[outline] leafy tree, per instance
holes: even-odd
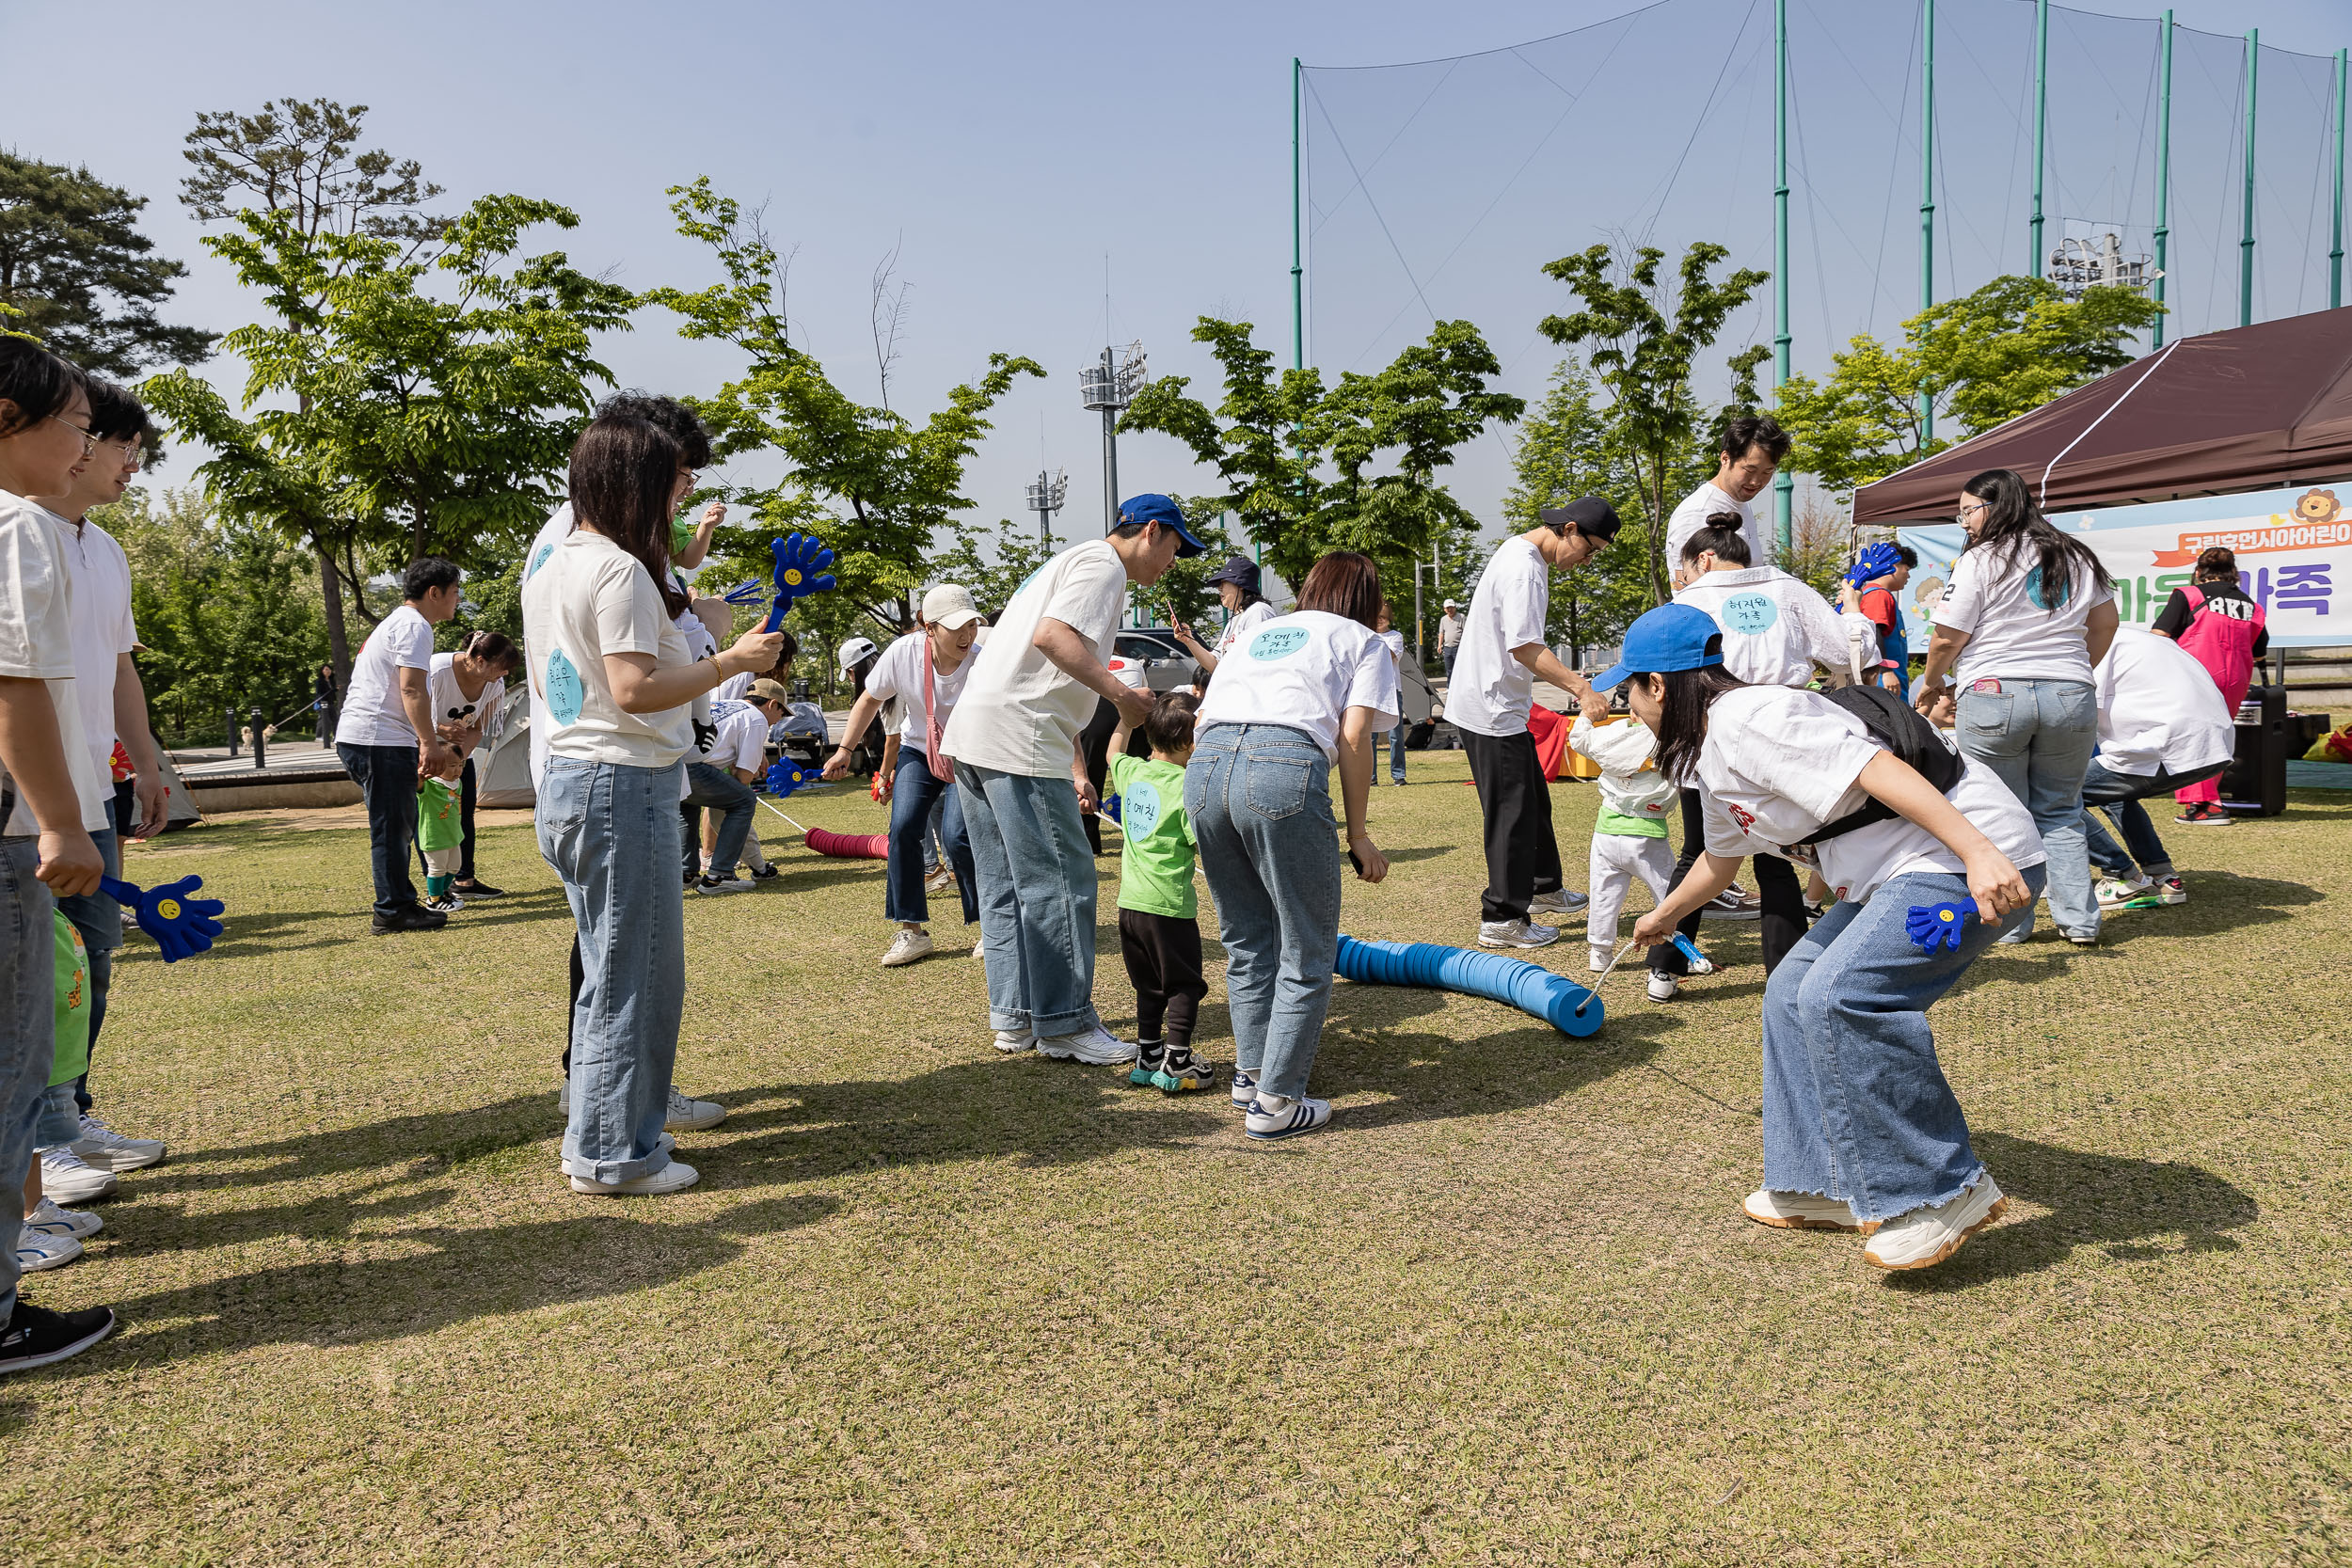
[[[156,314],[186,270],[181,262],[153,254],[153,245],[135,225],[148,199],[103,182],[85,166],[71,168],[0,150],[0,303],[10,308],[20,328],[87,372],[125,378],[152,364],[199,362],[209,356],[215,335],[197,328],[165,325]]]
[[[1041,543],[1033,531],[1002,518],[996,523],[993,560],[982,556],[975,531],[961,533],[954,547],[937,559],[932,581],[960,583],[972,591],[977,608],[993,621],[999,615],[1021,585],[1056,552]]]
[[[1687,248],[1673,287],[1661,283],[1663,251],[1644,245],[1623,260],[1602,244],[1546,264],[1545,274],[1570,286],[1583,307],[1570,315],[1546,317],[1538,330],[1563,347],[1583,345],[1593,373],[1611,396],[1609,417],[1619,447],[1631,466],[1642,509],[1648,515],[1647,553],[1653,602],[1664,604],[1672,593],[1662,546],[1677,476],[1687,466],[1700,429],[1700,406],[1692,384],[1694,361],[1713,341],[1730,314],[1747,302],[1771,274],[1743,268],[1715,282],[1708,273],[1730,254],[1722,245],[1700,241]],[[1733,399],[1717,416],[1716,423],[1756,402],[1756,371],[1771,353],[1759,343],[1729,356]]]
[[[1794,375],[1781,389],[1777,417],[1796,440],[1790,463],[1834,491],[1847,492],[1957,444],[1949,436],[1928,436],[1922,401],[1937,425],[1965,440],[2127,364],[2134,356],[2127,341],[2161,316],[2164,308],[2131,289],[2099,286],[2070,301],[2051,280],[2011,276],[1995,278],[1969,295],[1938,304],[1904,321],[1901,342],[1890,347],[1867,335],[1853,337],[1824,380]]]
[[[1297,584],[1321,556],[1336,549],[1359,549],[1379,562],[1384,582],[1408,594],[1413,562],[1475,533],[1476,521],[1437,481],[1437,472],[1491,422],[1512,423],[1525,410],[1524,399],[1486,389],[1501,367],[1476,327],[1465,321],[1442,322],[1376,375],[1345,372],[1327,390],[1318,371],[1295,369],[1274,375],[1274,354],[1254,344],[1251,325],[1201,317],[1193,332],[1223,368],[1224,395],[1214,410],[1186,393],[1189,377],[1165,376],[1140,389],[1120,428],[1156,431],[1176,437],[1216,472],[1225,488],[1203,502],[1236,514],[1244,531],[1262,545],[1265,561],[1287,581]]]
[[[774,486],[738,488],[733,499],[748,508],[761,529],[728,528],[716,543],[727,555],[757,559],[769,534],[789,529],[818,531],[835,551],[840,601],[863,610],[886,628],[912,625],[911,594],[931,577],[936,531],[973,504],[960,494],[965,466],[991,424],[986,415],[1019,375],[1044,375],[1030,358],[992,353],[984,376],[951,389],[946,405],[919,425],[886,405],[863,405],[838,389],[816,358],[793,341],[786,310],[787,259],[773,246],[759,211],[747,214],[703,178],[669,191],[681,233],[712,248],[725,279],[698,291],[657,289],[644,297],[683,316],[682,337],[731,342],[748,360],[745,372],[693,406],[711,430],[719,458],[772,448],[789,460],[792,469]],[[886,382],[904,299],[884,307],[885,276],[877,270],[876,355]]]
[[[1593,377],[1572,356],[1556,367],[1542,405],[1524,423],[1515,464],[1515,483],[1502,503],[1512,534],[1536,527],[1540,511],[1589,495],[1601,496],[1618,510],[1623,526],[1616,539],[1592,561],[1554,576],[1547,640],[1578,647],[1613,642],[1630,622],[1653,604],[1648,566],[1649,526],[1643,520],[1642,491],[1635,463],[1623,447],[1608,414],[1595,404]]]

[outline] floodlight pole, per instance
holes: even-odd
[[[1292,205],[1294,257],[1291,272],[1294,327],[1294,369],[1304,369],[1303,336],[1303,253],[1301,136],[1302,125],[1303,67],[1299,57],[1293,57],[1293,93]]]
[[[1106,537],[1118,525],[1119,502],[1116,436],[1119,406],[1110,403],[1102,408],[1104,449],[1104,528]],[[1111,350],[1107,345],[1103,352],[1103,372],[1106,384],[1117,386],[1117,370]]]
[[[1934,249],[1933,166],[1935,0],[1923,0],[1922,98],[1923,102],[1921,128],[1922,148],[1920,307],[1923,312],[1934,304],[1932,275]],[[1919,394],[1918,406],[1923,449],[1932,438],[1933,405],[1931,394],[1924,390]]]
[[[2043,217],[2043,185],[2046,158],[2046,79],[2048,0],[2036,0],[2034,161],[2031,189],[2030,234],[2031,238],[2030,277],[2039,279],[2044,276]]]
[[[1787,0],[1775,0],[1774,22],[1775,57],[1775,101],[1774,280],[1776,330],[1774,341],[1773,383],[1776,398],[1791,375],[1791,339],[1789,322],[1788,255],[1788,215],[1789,187],[1787,154],[1788,58]],[[1793,553],[1793,475],[1784,467],[1775,477],[1773,501],[1775,547],[1779,558],[1787,561]]]
[[[2346,88],[2352,82],[2352,51],[2340,49],[2335,55],[2337,68],[2334,113],[2335,151],[2336,155],[2333,205],[2332,247],[2330,254],[2330,309],[2341,308],[2342,302],[2346,127]]]
[[[2167,8],[2160,23],[2160,95],[2155,224],[2153,238],[2154,260],[2153,300],[2161,308],[2165,303],[2169,238],[2169,159],[2170,111],[2174,38],[2173,12]],[[2153,323],[2152,347],[2162,348],[2164,341],[2164,317],[2161,312]]]
[[[2252,325],[2252,293],[2255,241],[2254,227],[2256,107],[2258,75],[2259,28],[2249,28],[2245,36],[2246,71],[2240,296],[2240,326]]]

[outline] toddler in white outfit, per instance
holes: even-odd
[[[1675,860],[1667,847],[1667,818],[1678,793],[1655,768],[1656,736],[1631,716],[1610,723],[1607,700],[1587,689],[1568,741],[1572,749],[1600,768],[1601,802],[1592,839],[1588,870],[1589,905],[1587,926],[1591,970],[1606,970],[1616,943],[1620,913],[1633,879],[1638,876],[1661,903],[1667,895]]]

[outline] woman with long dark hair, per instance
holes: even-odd
[[[1366,810],[1374,766],[1372,735],[1399,720],[1398,676],[1390,650],[1374,630],[1381,600],[1376,566],[1367,555],[1343,551],[1325,556],[1308,574],[1292,614],[1268,619],[1227,650],[1196,720],[1196,744],[1185,775],[1184,803],[1216,909],[1226,953],[1229,1012],[1236,1046],[1231,1095],[1252,1138],[1279,1138],[1320,1129],[1331,1118],[1330,1104],[1305,1094],[1331,990],[1343,884],[1328,789],[1332,767],[1340,770],[1349,855],[1363,881],[1381,881],[1389,864],[1368,833]]]
[[[1938,1063],[1925,1013],[1994,938],[2008,911],[2030,905],[2042,881],[2041,845],[2029,816],[1985,765],[1962,758],[1954,784],[1941,791],[1851,711],[1819,691],[1743,683],[1724,668],[1721,628],[1696,607],[1673,603],[1644,614],[1628,632],[1620,663],[1591,683],[1597,691],[1626,683],[1630,712],[1658,736],[1658,771],[1697,783],[1703,796],[1705,852],[1690,876],[1635,927],[1636,942],[1669,941],[1678,921],[1729,886],[1743,856],[1776,853],[1813,866],[1836,891],[1837,901],[1771,973],[1763,1007],[1763,1184],[1744,1204],[1749,1218],[1774,1227],[1835,1229],[1869,1235],[1865,1260],[1883,1269],[1920,1268],[1944,1259],[2003,1211],[2001,1192],[1971,1148],[1964,1118]],[[1957,931],[1957,943],[1914,941],[1915,911],[1938,931]]]
[[[2102,918],[2092,885],[2082,817],[2082,785],[2097,739],[2098,711],[2092,673],[2114,636],[2118,616],[2106,573],[2088,545],[2061,533],[2043,517],[2026,481],[2014,471],[1999,468],[1978,475],[1963,487],[1958,517],[1969,535],[1940,604],[1915,705],[1929,714],[1957,688],[1958,739],[1962,752],[1990,768],[2029,811],[2048,852],[2047,894],[2053,919],[2070,942],[2095,944]],[[2002,941],[2024,942],[2033,930],[2030,904]]]
[[[670,517],[680,454],[677,441],[652,422],[628,415],[597,419],[572,451],[569,490],[577,525],[524,584],[523,607],[531,681],[549,715],[548,755],[534,811],[539,846],[563,880],[578,927],[582,978],[575,1005],[563,1164],[574,1192],[606,1195],[660,1195],[691,1186],[698,1173],[671,1155],[674,1140],[665,1132],[684,982],[679,800],[683,759],[693,747],[691,704],[733,673],[771,668],[781,647],[778,634],[751,631],[727,651],[693,657],[675,619],[686,605],[671,576]]]

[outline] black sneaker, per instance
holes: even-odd
[[[1167,1049],[1164,1041],[1139,1041],[1137,1045],[1137,1053],[1128,1077],[1129,1085],[1136,1086],[1153,1086]]]
[[[1216,1082],[1215,1066],[1194,1056],[1188,1045],[1171,1047],[1165,1053],[1158,1069],[1152,1074],[1152,1083],[1165,1093],[1171,1094],[1214,1088]]]
[[[0,1334],[0,1374],[34,1370],[65,1360],[93,1346],[111,1333],[117,1323],[112,1309],[104,1307],[62,1314],[31,1305],[19,1296],[5,1334]]]
[[[500,897],[504,895],[506,891],[480,881],[460,881],[454,885],[454,891],[463,900],[471,901]]]
[[[382,935],[411,931],[439,930],[448,924],[448,915],[412,904],[392,916],[374,915],[372,927],[373,935]]]
[[[766,880],[779,876],[781,868],[771,863],[752,872],[751,876],[754,880]]]

